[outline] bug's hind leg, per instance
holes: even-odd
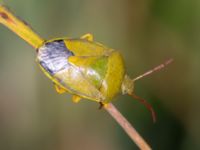
[[[86,34],[82,36],[81,35],[81,39],[85,39],[89,41],[93,41],[93,35],[89,33]]]

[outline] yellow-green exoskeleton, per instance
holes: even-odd
[[[53,82],[58,93],[62,93],[66,92],[72,94],[74,102],[79,102],[81,98],[95,101],[101,104],[101,105],[105,105],[111,102],[117,94],[121,93],[130,95],[144,103],[150,110],[155,117],[153,110],[149,104],[148,104],[142,99],[133,94],[134,86],[134,81],[138,78],[134,79],[129,78],[126,72],[122,55],[116,50],[107,47],[102,44],[93,41],[93,36],[90,34],[83,35],[82,37],[74,39],[72,38],[59,38],[51,40],[45,40],[33,31],[28,24],[23,21],[15,16],[4,6],[0,4],[0,22],[18,35],[36,49],[37,54],[36,60],[40,67],[47,77],[49,77]],[[139,78],[159,69],[168,63],[159,66],[139,77]]]
[[[91,34],[87,34],[79,38],[74,39],[68,38],[60,38],[47,41],[43,39],[33,31],[25,22],[20,19],[16,17],[4,6],[0,4],[0,22],[6,26],[17,34],[31,45],[37,50],[37,56],[36,60],[42,70],[53,82],[56,88],[56,92],[62,93],[67,92],[73,95],[73,101],[78,102],[82,98],[84,98],[105,104],[109,103],[118,93],[122,92],[122,86],[124,95],[126,91],[130,91],[130,89],[125,89],[127,88],[126,83],[130,83],[123,80],[130,78],[125,78],[125,71],[124,62],[121,54],[116,50],[107,47],[99,43],[93,41],[93,37]]]
[[[80,100],[80,98],[84,98],[96,101],[105,104],[110,102],[117,94],[121,92],[122,88],[122,84],[124,79],[125,74],[124,63],[123,59],[121,55],[118,51],[108,48],[101,44],[94,42],[91,34],[88,34],[78,39],[57,39],[45,42],[42,46],[38,48],[37,61],[42,69],[45,73],[55,84],[56,88],[59,93],[68,92],[74,95],[73,97],[73,101],[76,102]]]

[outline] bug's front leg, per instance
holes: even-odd
[[[107,104],[102,103],[104,102],[99,102],[99,109],[103,109],[101,108],[106,107],[109,105]]]
[[[72,101],[75,103],[78,103],[81,99],[81,97],[77,95],[73,95],[72,97]]]
[[[62,94],[66,92],[67,91],[58,85],[54,83],[54,86],[57,93]]]
[[[57,93],[62,94],[66,92],[67,92],[67,91],[55,83],[54,82],[54,86]],[[81,99],[81,97],[77,95],[73,95],[72,98],[72,100],[74,103],[78,103]]]

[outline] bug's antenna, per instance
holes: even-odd
[[[137,77],[131,80],[133,82],[134,82],[140,79],[153,73],[162,69],[168,65],[172,62],[173,62],[173,61],[172,57],[171,59],[169,59],[163,63],[157,66],[141,75],[140,75]],[[139,101],[144,105],[145,105],[145,106],[151,113],[153,121],[154,123],[156,120],[156,114],[153,108],[146,100],[141,98],[133,93],[132,91],[134,90],[131,90],[131,92],[127,92],[130,96]]]
[[[153,73],[154,72],[155,72],[162,69],[174,61],[173,60],[172,58],[170,59],[169,59],[163,63],[146,72],[143,74],[133,79],[133,81],[139,80],[140,79]]]
[[[150,105],[152,104],[150,104],[144,99],[138,96],[133,93],[129,94],[129,95],[140,102],[151,112],[152,117],[154,124],[156,121],[156,114],[152,106]]]

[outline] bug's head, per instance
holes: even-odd
[[[122,85],[121,89],[122,87],[122,94],[129,94],[133,93],[134,89],[134,81],[127,75],[125,75]]]

